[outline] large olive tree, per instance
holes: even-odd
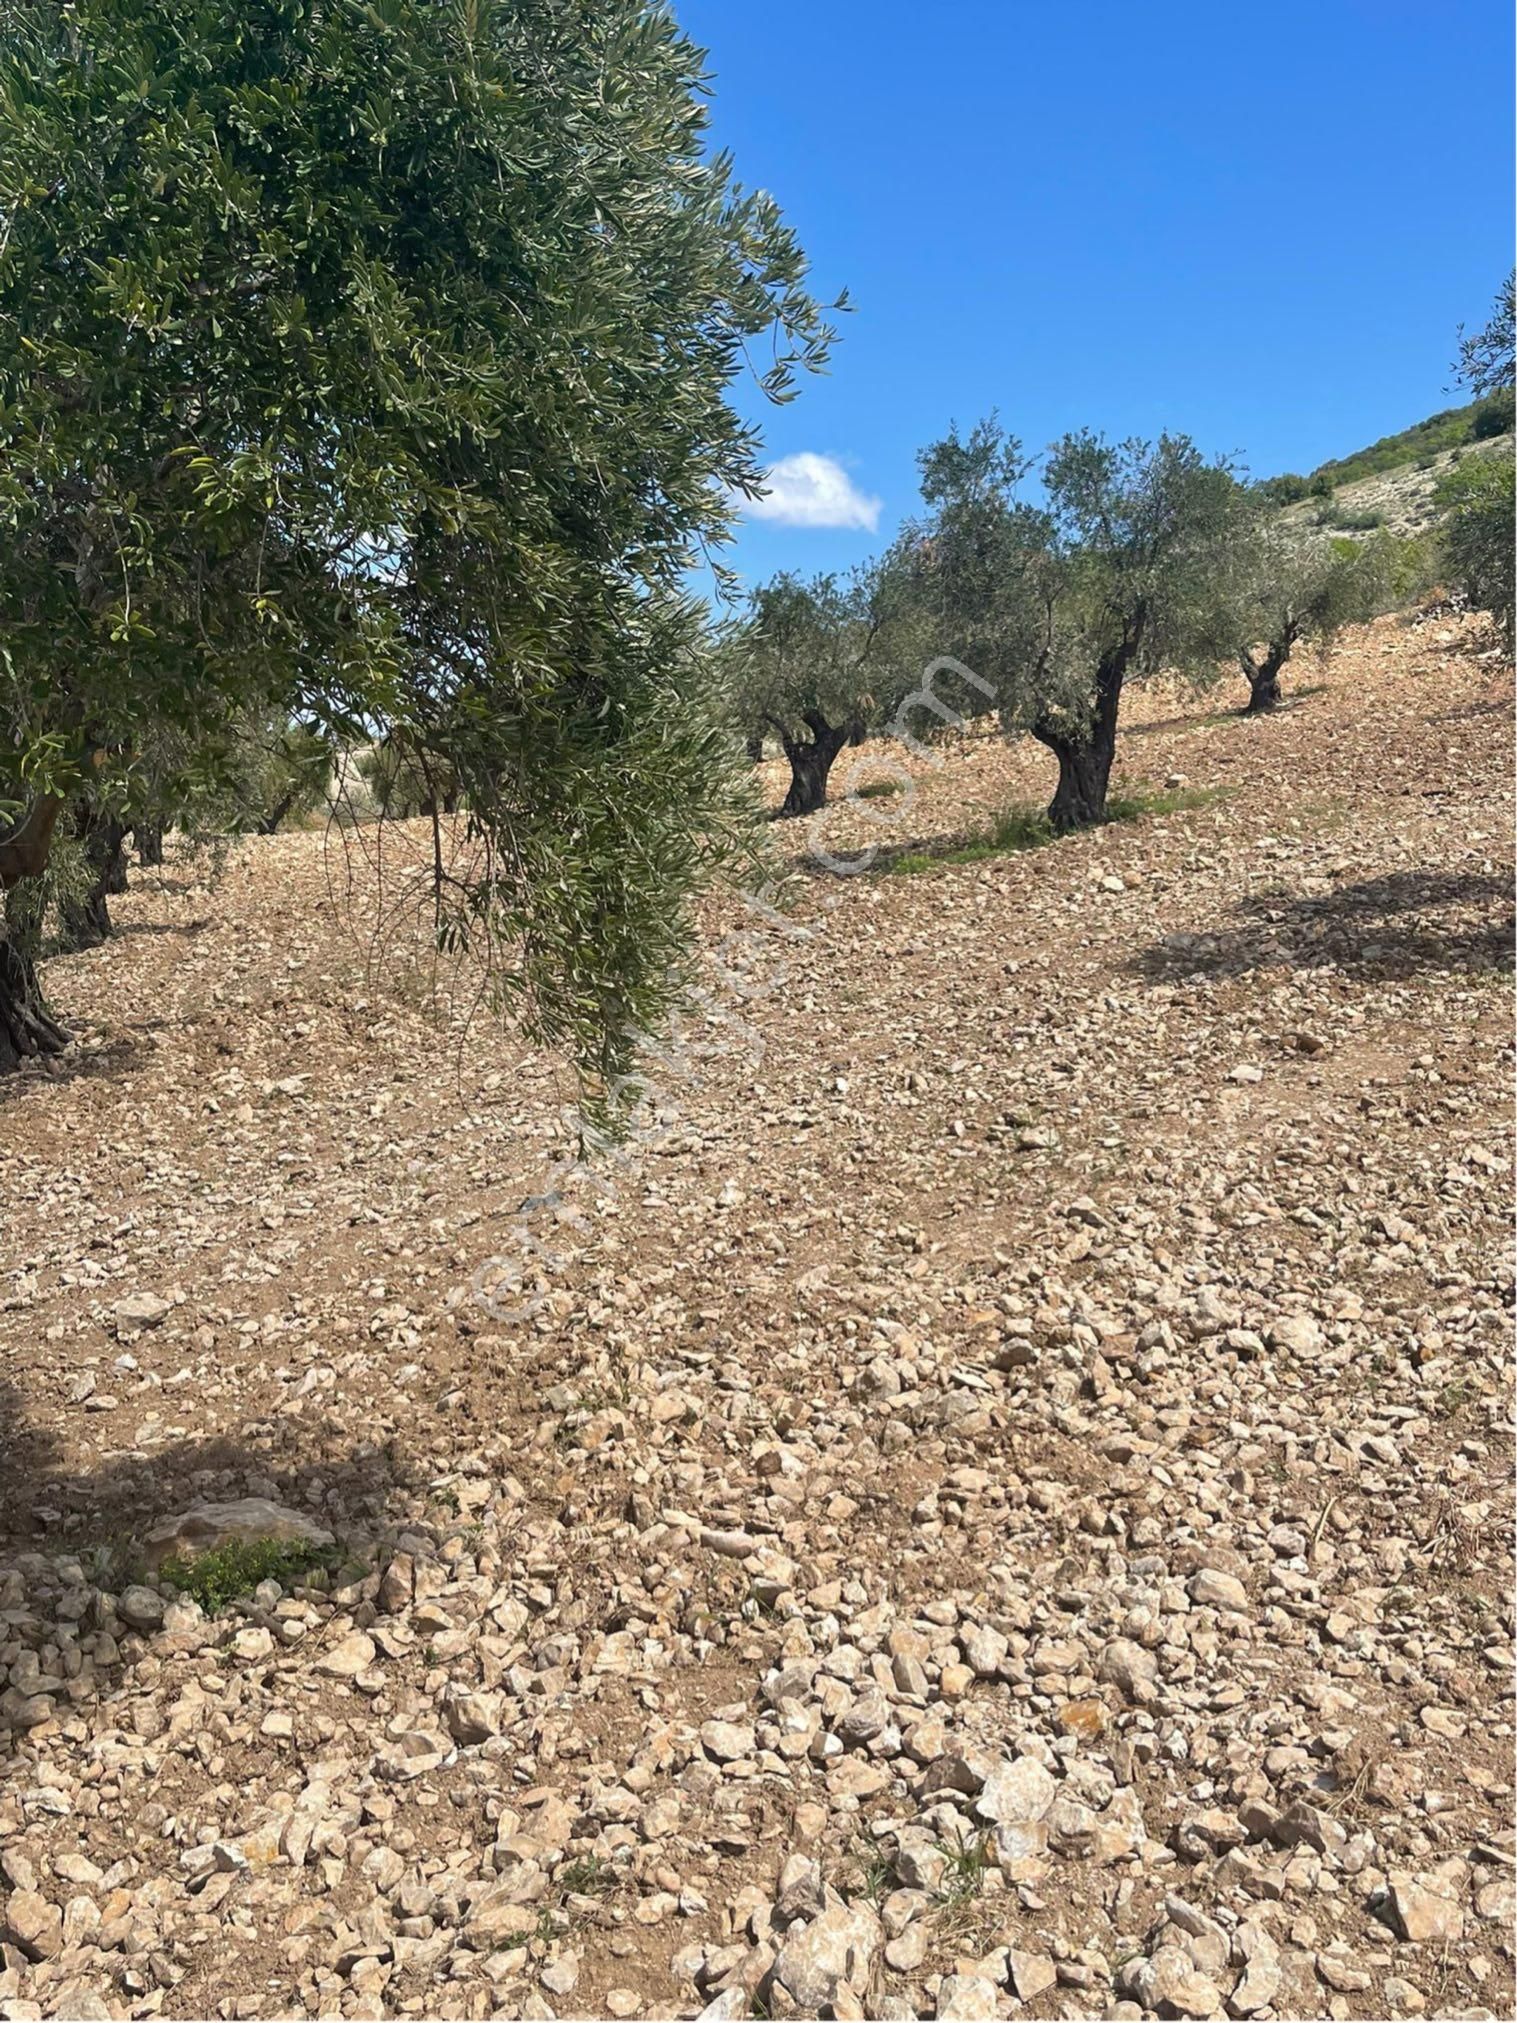
[[[775,335],[764,387],[776,399],[824,355],[830,333],[804,284],[804,259],[768,197],[740,192],[726,157],[706,155],[702,60],[663,7],[638,0],[317,0],[0,0],[0,823],[0,885],[41,874],[60,814],[128,768],[148,726],[168,722],[193,741],[249,710],[274,710],[354,739],[395,730],[458,774],[477,844],[475,876],[437,891],[442,938],[509,954],[491,965],[534,1038],[571,1047],[593,1092],[610,1086],[669,1004],[691,896],[722,847],[731,745],[708,709],[704,618],[680,587],[691,552],[723,539],[737,497],[759,488],[758,441],[726,397],[752,338]],[[0,1065],[61,1043],[22,950],[0,939]]]
[[[1208,461],[1185,436],[1112,444],[1089,432],[1072,433],[1053,446],[1041,468],[1041,497],[1023,501],[1017,489],[1032,470],[1018,443],[991,420],[962,438],[956,430],[922,454],[923,492],[931,513],[916,536],[923,598],[934,611],[939,639],[990,684],[1005,729],[1028,732],[1055,754],[1060,774],[1047,814],[1056,832],[1088,826],[1104,819],[1122,695],[1129,683],[1165,673],[1206,683],[1240,645],[1239,568],[1254,533],[1255,509],[1225,461]]]

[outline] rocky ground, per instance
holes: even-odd
[[[922,875],[821,876],[795,828],[783,908],[712,907],[705,1006],[662,1062],[630,1152],[595,1176],[563,1175],[565,1082],[454,996],[430,1017],[426,963],[409,956],[406,836],[295,834],[247,843],[212,888],[195,862],[140,877],[105,948],[52,966],[50,988],[85,1036],[61,1071],[0,1088],[0,2017],[387,2016],[1509,2017],[1514,2007],[1510,1367],[1510,673],[1476,624],[1437,618],[1357,633],[1276,718],[1241,722],[1232,696],[1135,698],[1120,763],[1127,780],[1228,789],[1207,805]],[[212,1614],[152,1576],[191,1507],[265,1498],[334,1563]],[[839,809],[827,838],[919,850],[1046,781],[1041,753],[971,738],[911,767],[918,790]]]
[[[1378,523],[1400,538],[1428,533],[1440,515],[1434,497],[1439,481],[1465,459],[1512,458],[1512,440],[1510,434],[1481,440],[1429,455],[1425,463],[1415,460],[1335,488],[1330,504],[1340,517],[1378,516]],[[1316,527],[1326,501],[1314,498],[1287,507],[1281,517],[1299,529]]]

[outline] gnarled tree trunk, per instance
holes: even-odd
[[[58,1055],[66,1048],[70,1035],[49,1012],[43,996],[34,961],[0,928],[0,1075],[14,1070],[22,1060]]]
[[[77,951],[98,945],[110,934],[111,926],[107,902],[108,896],[126,891],[125,825],[117,816],[80,808],[75,817],[76,833],[82,841],[87,862],[94,876],[84,897],[67,901],[62,908],[62,933],[68,948]]]
[[[1103,662],[1097,672],[1095,707],[1088,721],[1074,734],[1044,718],[1033,725],[1033,735],[1055,755],[1059,766],[1059,781],[1047,811],[1051,828],[1060,834],[1099,824],[1105,819],[1106,801],[1114,758],[1120,698],[1129,652],[1124,651]]]
[[[163,829],[160,824],[140,822],[134,825],[132,832],[139,865],[145,868],[160,868],[164,863],[163,845]]]
[[[0,1074],[12,1071],[24,1060],[55,1055],[66,1049],[70,1035],[46,1008],[34,960],[8,931],[4,916],[0,914]],[[10,895],[24,880],[40,878],[48,866],[55,827],[64,805],[58,798],[45,796],[37,798],[20,824],[0,838],[0,894]]]
[[[779,811],[781,817],[798,816],[816,811],[826,804],[828,780],[832,766],[844,746],[862,738],[862,725],[856,720],[837,726],[831,725],[819,710],[805,712],[803,720],[811,734],[809,743],[793,738],[787,728],[776,725],[791,769],[790,787]]]
[[[1277,707],[1281,699],[1279,680],[1280,672],[1290,654],[1290,644],[1287,640],[1270,643],[1261,657],[1256,659],[1252,651],[1245,649],[1240,655],[1240,663],[1250,688],[1250,698],[1244,714],[1265,713]]]

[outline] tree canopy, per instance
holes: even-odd
[[[193,740],[250,709],[271,709],[352,738],[394,729],[456,770],[477,846],[475,875],[436,894],[443,939],[509,953],[494,969],[534,1038],[571,1047],[592,1091],[610,1088],[676,988],[689,900],[723,846],[729,747],[705,702],[706,627],[680,584],[691,555],[723,540],[737,498],[759,486],[758,439],[727,399],[751,338],[774,339],[763,388],[778,400],[825,357],[831,332],[804,282],[804,257],[769,197],[740,190],[727,156],[706,157],[702,62],[665,7],[622,0],[257,0],[230,11],[201,0],[5,0],[0,7],[0,646],[0,874],[8,886],[42,868],[59,809],[129,764],[151,726],[171,723]],[[0,1054],[47,1039],[16,1013],[14,962]]]
[[[1507,275],[1498,292],[1486,325],[1466,336],[1461,325],[1458,353],[1454,368],[1456,376],[1478,396],[1513,389],[1517,370],[1517,269]]]
[[[825,804],[828,776],[840,750],[886,720],[911,680],[917,642],[912,613],[895,554],[889,553],[842,578],[825,573],[808,580],[784,572],[751,592],[745,612],[725,638],[723,652],[729,707],[745,736],[775,735],[791,764],[792,777],[782,814],[808,813]]]

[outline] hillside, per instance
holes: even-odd
[[[1119,747],[1125,786],[1187,782],[1206,803],[974,864],[888,868],[1050,788],[1045,754],[980,736],[908,763],[914,794],[837,809],[828,841],[888,851],[864,876],[822,878],[790,825],[792,909],[775,926],[724,901],[704,922],[712,1009],[659,1072],[657,1119],[597,1180],[561,1180],[563,1080],[477,1011],[474,979],[445,977],[442,1027],[422,1014],[427,959],[396,911],[424,825],[388,833],[281,834],[243,844],[216,886],[189,860],[133,881],[110,942],[52,965],[50,986],[85,1038],[55,1078],[32,1070],[4,1087],[0,1724],[0,2009],[23,2016],[654,2016],[1252,2014],[1321,2018],[1512,2013],[1509,1235],[1511,679],[1482,626],[1388,620],[1359,632],[1271,718],[1232,715],[1243,694],[1136,696]],[[296,1553],[226,1614],[132,1580],[145,1531],[195,1500],[252,1496],[336,1537],[312,1572]],[[562,1188],[579,1224],[539,1208],[529,1278],[557,1250],[532,1312],[503,1289],[523,1206]]]
[[[1511,435],[1511,398],[1495,395],[1443,411],[1352,454],[1320,465],[1306,481],[1312,485],[1348,486],[1442,454],[1452,449]]]
[[[1382,526],[1400,537],[1426,532],[1438,521],[1434,497],[1439,478],[1463,458],[1513,457],[1515,440],[1510,433],[1450,448],[1368,474],[1338,485],[1329,497],[1310,497],[1285,506],[1282,516],[1295,524],[1323,526],[1331,531],[1356,532]]]

